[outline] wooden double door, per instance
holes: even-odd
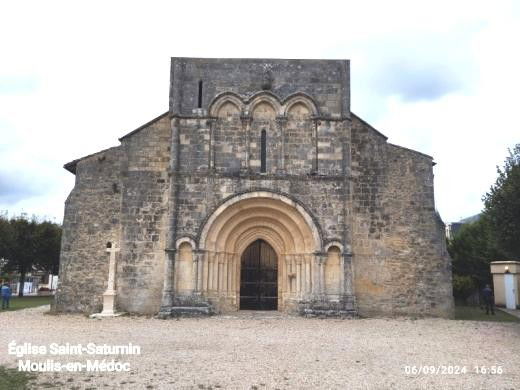
[[[276,254],[272,247],[264,240],[259,239],[250,244],[241,256],[240,291],[240,310],[277,310],[278,306],[278,263]]]

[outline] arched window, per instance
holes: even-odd
[[[266,156],[267,152],[266,147],[267,147],[266,142],[266,131],[264,128],[261,132],[261,151],[260,149],[261,157],[261,163],[260,172],[265,174],[266,170]]]

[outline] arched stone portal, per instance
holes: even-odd
[[[239,310],[276,310],[278,307],[278,259],[275,251],[266,241],[259,239],[250,244],[242,254],[240,264],[241,268],[240,275],[240,299]]]
[[[297,303],[323,291],[324,285],[321,255],[322,243],[320,233],[311,216],[301,205],[284,196],[268,192],[259,191],[240,195],[228,200],[215,210],[202,227],[199,242],[199,248],[196,252],[195,292],[208,299],[218,311],[238,310],[240,306],[242,256],[249,246],[260,239],[271,247],[277,258],[277,298],[276,307],[280,310],[297,310]]]

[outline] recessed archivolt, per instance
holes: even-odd
[[[276,204],[277,203],[263,199],[249,200],[248,205],[238,205],[229,209],[226,215],[226,219],[220,219],[218,224],[214,227],[219,229],[212,237],[214,239],[208,243],[217,251],[231,250],[235,245],[234,237],[242,231],[256,226],[261,228],[267,224],[272,226],[272,229],[277,229],[281,232],[285,232],[284,237],[284,241],[288,247],[300,253],[309,252],[313,246],[312,237],[305,228],[305,222],[302,217],[282,203]]]
[[[227,246],[223,249],[227,252],[239,253],[248,246],[244,246],[244,241],[248,241],[248,237],[253,236],[258,233],[272,238],[271,246],[276,247],[278,255],[288,252],[295,252],[295,240],[292,233],[288,230],[286,226],[273,217],[260,216],[247,219],[234,226],[229,232],[223,232],[224,236],[225,234]],[[301,241],[302,237],[297,238]]]
[[[340,242],[336,241],[332,241],[328,243],[327,243],[324,248],[324,251],[327,252],[331,249],[336,250],[340,252],[343,252],[343,246]],[[335,248],[337,249],[334,249]]]
[[[230,114],[240,115],[241,112],[244,106],[244,104],[240,96],[230,92],[226,92],[217,96],[210,105],[209,110],[210,116],[215,117],[221,118],[226,117]]]
[[[307,119],[311,116],[309,108],[304,104],[299,102],[294,104],[293,104],[289,110],[288,108],[287,115],[288,119],[294,119],[298,120]]]
[[[251,115],[254,119],[267,120],[273,120],[276,118],[276,114],[275,109],[271,104],[270,102],[265,101],[261,101],[253,107],[251,111]]]
[[[293,95],[289,96],[284,102],[285,112],[284,110],[284,115],[290,119],[304,119],[308,118],[312,116],[318,116],[318,111],[316,107],[311,98],[306,95],[302,93],[300,93]]]
[[[190,237],[180,237],[176,242],[176,249],[180,249],[178,248],[182,245],[180,244],[186,243],[190,244],[193,249],[197,248],[196,247],[195,241]]]
[[[267,119],[271,120],[277,117],[281,116],[306,119],[313,116],[319,116],[318,109],[312,98],[303,92],[298,92],[289,96],[282,101],[279,97],[271,92],[263,91],[254,94],[248,98],[243,98],[239,95],[233,92],[225,92],[218,95],[210,105],[209,110],[211,116],[221,118],[237,116],[243,114],[250,115],[259,119]]]
[[[262,239],[268,243],[274,250],[279,258],[285,253],[283,238],[275,231],[268,228],[263,227],[261,228],[254,228],[247,231],[240,235],[237,239],[237,244],[233,253],[242,254],[249,245],[258,239]]]
[[[221,119],[226,118],[239,117],[240,115],[240,110],[238,106],[234,103],[230,101],[225,101],[220,107],[218,111],[216,116]]]
[[[246,103],[246,112],[250,113],[254,117],[260,117],[265,111],[269,111],[269,119],[273,119],[277,116],[283,115],[283,108],[281,104],[280,99],[274,94],[266,91],[257,93],[250,97]]]
[[[262,236],[280,253],[311,253],[321,249],[321,240],[318,230],[309,214],[299,205],[290,199],[280,195],[268,192],[259,191],[240,195],[230,199],[220,206],[209,218],[202,229],[199,242],[201,249],[217,252],[224,251],[236,253],[245,248],[243,242],[252,242],[255,236]],[[249,238],[242,241],[241,237]]]

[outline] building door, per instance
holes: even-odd
[[[242,255],[241,260],[240,305],[240,310],[277,310],[278,298],[278,289],[277,282],[278,278],[277,267],[277,257],[275,252],[271,246],[263,240],[257,240],[248,246]]]
[[[516,294],[515,287],[514,278],[513,274],[507,273],[504,276],[505,288],[506,308],[511,309],[516,309]]]

